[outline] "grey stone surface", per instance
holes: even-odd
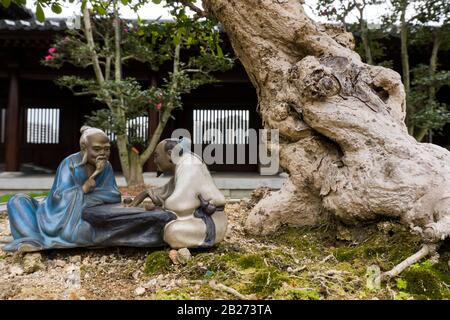
[[[237,199],[241,199],[247,197],[249,197],[251,193],[254,189],[245,190],[233,189],[231,190],[230,191],[230,198]]]
[[[179,249],[177,253],[177,261],[181,264],[187,264],[187,263],[191,258],[191,254],[189,250],[190,249],[184,248],[180,249]]]
[[[274,176],[262,176],[255,172],[235,173],[230,172],[222,173],[214,173],[213,171],[212,176],[217,186],[222,192],[226,198],[238,199],[249,196],[252,190],[261,187],[268,187],[272,189],[280,189],[282,184],[286,180],[286,175],[282,173]],[[11,193],[20,193],[48,191],[52,186],[54,178],[53,174],[40,174],[28,175],[6,172],[0,173],[0,194]],[[171,178],[167,176],[156,177],[156,172],[146,172],[144,175],[145,183],[154,186],[160,186],[166,183]],[[120,175],[116,175],[116,181],[119,186],[125,186],[126,184],[124,177]],[[0,203],[0,211],[6,211],[6,203]],[[45,197],[38,197],[37,200],[41,200]]]
[[[3,178],[12,178],[21,177],[25,175],[23,172],[17,171],[6,171],[4,172],[0,172],[0,179]]]
[[[225,198],[229,198],[231,193],[229,189],[220,189],[220,190],[225,197]]]
[[[42,255],[39,253],[29,253],[24,256],[23,261],[23,269],[25,273],[32,273],[45,268],[45,266],[42,261]]]
[[[279,189],[286,178],[282,175],[270,176],[264,176],[251,172],[249,173],[211,173],[216,184],[219,189],[255,189],[259,187],[267,187],[275,189]],[[50,174],[28,175],[16,175],[16,173],[4,172],[0,176],[0,190],[49,190],[53,184],[54,176]],[[156,186],[160,186],[167,182],[171,177],[167,176],[156,177],[156,173],[152,172],[145,172],[144,177],[145,183]],[[126,185],[124,177],[120,175],[116,175],[116,181],[119,186],[124,186]]]

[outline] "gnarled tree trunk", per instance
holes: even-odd
[[[260,112],[266,128],[280,129],[280,164],[291,175],[280,191],[274,192],[262,199],[253,209],[246,222],[247,229],[256,234],[267,234],[286,224],[298,226],[316,224],[333,215],[348,224],[374,220],[382,216],[397,218],[430,240],[442,239],[450,234],[450,152],[433,144],[421,144],[408,134],[405,124],[405,92],[399,74],[386,68],[364,64],[353,50],[353,39],[350,34],[315,23],[307,17],[299,0],[203,0],[204,7],[222,23],[237,55],[257,90]]]

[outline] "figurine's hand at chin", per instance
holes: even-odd
[[[84,193],[88,193],[92,191],[96,186],[95,180],[92,178],[90,178],[83,184],[82,189]]]
[[[97,157],[96,162],[96,171],[102,172],[105,167],[106,163],[106,159],[103,157]]]

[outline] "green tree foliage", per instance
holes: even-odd
[[[446,70],[439,70],[440,65],[438,58],[440,52],[450,52],[450,44],[447,39],[450,34],[450,4],[445,0],[438,0],[434,1],[426,1],[416,12],[416,24],[411,27],[412,32],[411,41],[412,44],[431,48],[428,65],[420,64],[411,70],[412,74],[411,92],[409,97],[409,101],[412,106],[414,113],[411,118],[414,129],[413,133],[417,140],[421,141],[429,131],[440,131],[446,123],[450,123],[450,106],[439,102],[436,98],[436,94],[441,88],[450,86],[450,71]]]
[[[213,73],[230,69],[234,61],[228,55],[224,55],[220,46],[221,40],[215,21],[198,16],[188,16],[184,5],[176,3],[167,4],[173,17],[173,21],[124,21],[119,17],[117,0],[106,3],[98,3],[93,10],[84,9],[82,28],[69,30],[66,35],[58,38],[42,62],[49,67],[58,68],[67,63],[81,68],[91,68],[96,76],[89,78],[83,78],[71,75],[59,78],[57,82],[60,86],[68,88],[77,96],[87,95],[104,104],[107,108],[93,113],[88,120],[89,124],[108,130],[116,134],[123,174],[130,185],[143,183],[142,168],[153,152],[165,126],[172,115],[172,111],[182,107],[181,96],[202,85],[217,81],[214,77]],[[122,78],[122,67],[132,61],[138,61],[148,66],[149,70],[157,70],[165,63],[172,63],[172,69],[159,85],[145,88],[135,78]],[[138,140],[127,125],[127,120],[148,114],[149,109],[157,109],[160,113],[160,120],[155,132],[149,141]],[[122,0],[120,3],[129,5],[128,0]]]
[[[441,45],[446,34],[448,38],[448,27],[450,7],[447,0],[390,0],[390,13],[383,17],[385,26],[391,30],[399,29],[401,46],[402,75],[407,99],[407,113],[406,122],[410,133],[420,142],[429,130],[440,130],[449,120],[447,113],[448,107],[437,102],[435,95],[438,89],[446,83],[442,78],[442,72],[439,76],[435,75],[438,70],[438,53],[446,47]],[[432,48],[426,73],[424,67],[420,65],[411,70],[409,55],[409,46],[415,42],[424,46],[429,44]],[[430,80],[437,76],[436,81]]]
[[[356,29],[360,34],[362,42],[362,50],[359,51],[364,53],[365,61],[369,64],[374,64],[373,52],[374,46],[371,40],[371,33],[368,27],[366,16],[368,10],[383,3],[381,0],[317,0],[316,11],[320,16],[325,16],[331,20],[340,22],[348,29],[349,25],[347,19],[352,13],[357,19],[358,23]]]
[[[412,69],[412,76],[413,78],[411,91],[409,100],[413,107],[416,111],[412,118],[413,124],[416,129],[416,138],[420,141],[423,139],[428,130],[431,130],[439,132],[446,124],[450,122],[450,107],[448,104],[440,103],[435,96],[430,94],[430,89],[433,88],[432,92],[436,92],[441,88],[445,86],[450,86],[450,71],[442,71],[430,73],[430,66],[428,65],[421,64]]]
[[[392,61],[383,61],[384,49],[375,39],[381,38],[387,34],[396,33],[400,35],[400,45],[402,68],[402,74],[407,100],[407,111],[406,122],[409,132],[421,141],[430,130],[438,131],[449,121],[448,114],[449,106],[437,101],[436,96],[438,90],[447,86],[447,80],[448,71],[440,69],[438,58],[440,52],[448,52],[450,43],[448,39],[449,32],[449,16],[450,6],[447,0],[390,0],[384,4],[388,6],[387,14],[379,18],[383,21],[383,28],[379,30],[371,30],[367,27],[366,14],[373,6],[378,6],[383,1],[377,0],[318,0],[315,10],[319,15],[328,17],[330,20],[342,22],[346,28],[361,35],[361,43],[357,44],[356,50],[363,56],[368,63],[376,63],[392,68]],[[195,12],[194,21],[198,20],[206,15],[194,5],[195,0],[166,0],[167,4],[173,8],[174,12],[179,12],[178,20],[188,24],[189,20],[180,8],[188,7]],[[424,47],[431,46],[429,62],[422,61],[420,65],[410,67],[409,48],[416,43]],[[39,7],[51,7],[56,13],[63,0],[36,0],[36,12],[40,20],[42,11]],[[121,0],[122,5],[126,5],[136,10],[150,1],[146,0]],[[96,12],[104,14],[109,2],[97,0],[90,1]],[[183,36],[186,29],[181,29],[172,34],[172,43],[176,44],[181,35],[186,44],[191,44],[192,38]],[[13,2],[24,5],[25,0],[1,0],[0,3],[6,6]],[[215,37],[207,36],[205,40],[209,45],[209,49],[214,48]],[[350,25],[347,21],[350,14],[354,15],[359,20],[357,24]],[[211,56],[221,57],[220,45]],[[158,5],[162,0],[151,0]],[[82,7],[86,5],[86,0],[82,0]],[[148,51],[144,56],[150,58]],[[72,3],[76,0],[65,0]],[[160,58],[165,59],[164,53]]]

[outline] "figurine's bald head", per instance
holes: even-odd
[[[84,126],[81,129],[80,148],[83,155],[83,162],[84,164],[88,163],[96,167],[96,163],[100,161],[107,161],[110,155],[110,142],[108,136],[101,129]]]
[[[180,145],[180,139],[165,139],[160,142],[157,146],[155,150],[154,158],[154,162],[157,168],[157,172],[158,176],[162,173],[170,172],[174,172],[175,168],[175,164],[173,160],[173,151],[178,152],[178,156],[181,156],[183,154],[183,150]]]

